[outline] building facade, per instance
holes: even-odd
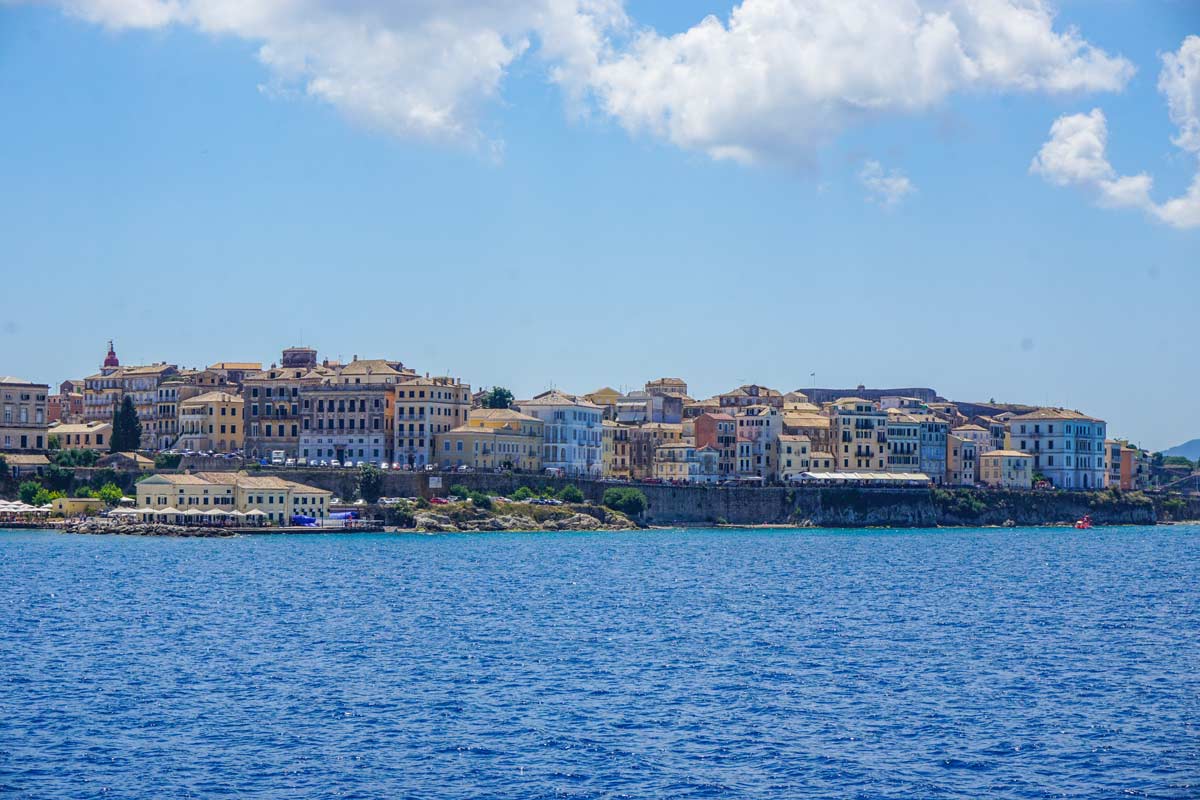
[[[395,387],[394,461],[412,468],[419,468],[438,462],[434,451],[434,437],[466,424],[472,405],[472,394],[469,385],[453,377],[426,377],[406,380]]]
[[[1011,417],[1008,421],[1011,448],[1033,456],[1033,469],[1059,489],[1102,489],[1107,483],[1105,442],[1106,438],[1106,423],[1077,411],[1059,408],[1043,408],[1030,413]]]
[[[544,439],[542,455],[543,468],[558,471],[565,475],[600,476],[602,464],[603,409],[581,397],[564,393],[558,390],[550,390],[527,400],[520,401],[514,405],[522,413],[542,419],[544,426]]]
[[[244,450],[247,456],[254,459],[269,458],[274,451],[282,451],[286,457],[298,457],[303,417],[300,394],[302,390],[319,385],[326,379],[336,375],[336,371],[325,364],[317,364],[317,350],[304,347],[292,347],[283,351],[281,361],[261,371],[246,373],[243,379],[244,419]]]
[[[105,453],[109,451],[112,428],[111,422],[94,421],[83,423],[57,423],[50,426],[48,430],[48,437],[56,440],[59,447],[64,450],[77,449],[92,450]]]
[[[886,470],[888,454],[887,428],[888,412],[877,409],[871,401],[860,398],[849,397],[835,400],[830,406],[835,455],[838,460],[836,469],[843,471],[861,471],[866,472]]]
[[[50,385],[32,382],[10,376],[1,376],[0,381],[0,450],[9,452],[42,451],[48,448],[48,427],[47,408]]]
[[[509,409],[479,409],[470,410],[466,424],[444,433],[434,434],[434,447],[438,466],[444,469],[453,469],[465,466],[473,469],[486,470],[498,469],[537,472],[541,470],[541,456],[545,424],[538,418]]]
[[[730,415],[718,412],[701,414],[691,420],[694,431],[694,440],[697,447],[710,447],[718,452],[718,474],[723,478],[728,478],[736,474],[737,460],[737,429],[736,420]]]
[[[1033,457],[1025,453],[1008,450],[993,450],[978,455],[978,478],[980,483],[993,488],[1014,489],[1028,489],[1032,488]]]
[[[188,450],[221,453],[230,453],[242,450],[244,442],[244,399],[238,395],[222,391],[215,391],[198,395],[179,403],[177,413],[178,448]]]
[[[897,408],[887,409],[886,433],[887,437],[887,471],[913,473],[920,472],[920,419]]]
[[[181,513],[193,509],[201,512],[215,509],[245,513],[260,510],[270,522],[277,525],[288,524],[295,515],[321,519],[328,517],[332,494],[328,491],[275,477],[252,477],[243,472],[203,472],[192,474],[156,474],[137,483],[137,507],[157,510],[174,509]]]

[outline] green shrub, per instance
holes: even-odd
[[[641,490],[630,487],[614,487],[606,490],[602,498],[603,505],[625,514],[634,518],[644,512],[648,504],[645,494]]]
[[[449,495],[456,496],[462,498],[469,498],[471,494],[471,490],[461,483],[449,486]]]
[[[76,497],[81,498],[92,498],[96,496],[94,491],[88,486],[84,486],[74,493]]]
[[[572,484],[567,484],[558,494],[558,499],[568,503],[580,503],[584,502],[585,498],[581,490]]]
[[[521,486],[511,495],[511,499],[518,501],[526,501],[536,496],[534,492],[527,486]]]

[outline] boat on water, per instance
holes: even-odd
[[[1077,520],[1074,525],[1075,529],[1093,529],[1094,524],[1090,515],[1085,514],[1082,518]]]

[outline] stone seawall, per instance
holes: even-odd
[[[1136,493],[1117,495],[1106,492],[1007,492],[1003,491],[800,487],[718,487],[639,485],[649,504],[642,520],[651,525],[709,525],[723,523],[738,525],[808,525],[824,527],[907,527],[1069,524],[1089,513],[1098,524],[1151,524],[1164,519],[1200,519],[1200,499],[1188,499],[1164,513],[1161,500]],[[387,473],[382,494],[403,497],[445,495],[455,483],[477,490],[509,494],[524,485],[538,491],[547,487],[556,491],[571,483],[581,490],[588,500],[599,503],[605,490],[619,484],[598,481],[477,472],[460,474],[418,473]],[[277,471],[284,477],[324,488],[345,499],[356,497],[356,470],[295,470]],[[441,478],[442,487],[430,489],[430,478]]]
[[[719,487],[639,485],[649,504],[642,521],[654,525],[809,525],[825,527],[905,527],[1067,524],[1089,513],[1098,524],[1153,524],[1160,521],[1200,520],[1200,497],[1190,497],[1100,492],[1012,492],[975,490],[877,489],[847,488]],[[384,477],[383,495],[403,497],[447,495],[451,486],[460,483],[471,489],[509,494],[521,486],[558,491],[570,483],[580,489],[588,500],[599,504],[605,490],[619,484],[530,474],[387,472]],[[275,475],[328,490],[346,501],[358,496],[358,471],[353,469],[263,469],[250,474]],[[113,479],[132,495],[137,474],[104,470],[103,480]],[[80,485],[96,477],[94,470],[79,469],[73,483]],[[439,479],[442,486],[430,488]]]

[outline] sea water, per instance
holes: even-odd
[[[169,539],[0,531],[0,798],[1079,798],[1200,796],[1200,528],[1147,528],[885,531],[689,530],[624,533],[250,536],[233,539]]]

